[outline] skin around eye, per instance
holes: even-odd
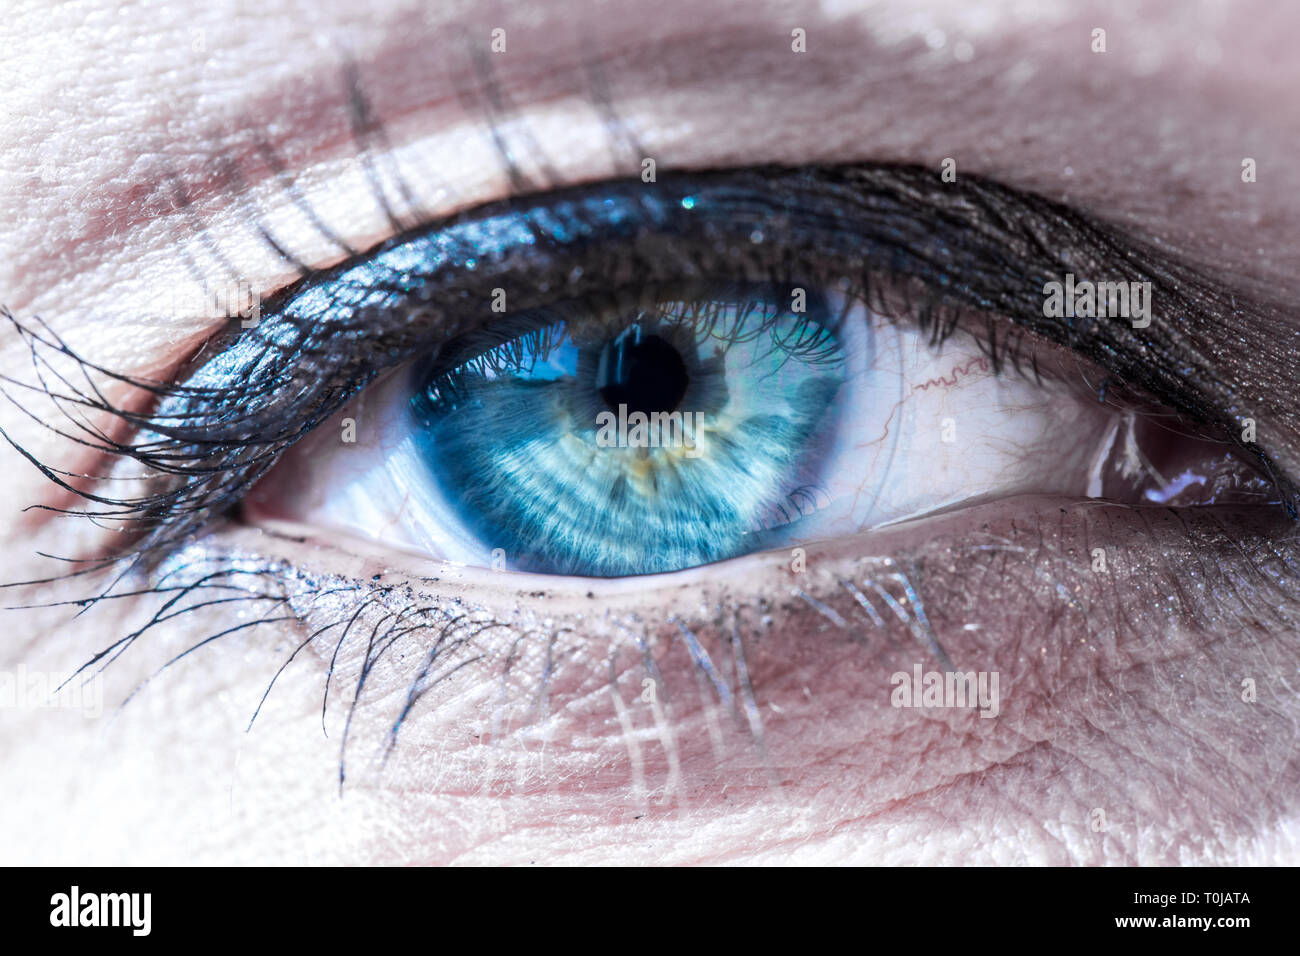
[[[133,594],[85,607],[101,580],[73,577],[33,553],[105,555],[121,541],[115,529],[18,509],[69,503],[41,474],[11,455],[8,577],[42,581],[20,603],[67,606],[14,611],[0,681],[22,669],[56,683],[117,640],[147,628],[103,674],[102,722],[71,709],[0,709],[1,803],[19,821],[3,841],[6,862],[765,862],[1188,864],[1295,860],[1296,529],[1222,449],[1112,403],[1103,375],[1075,374],[1092,390],[1065,396],[983,369],[983,353],[955,335],[934,363],[914,344],[842,384],[832,407],[863,414],[817,436],[842,439],[880,413],[857,400],[870,374],[891,382],[889,437],[908,443],[905,467],[865,439],[877,491],[866,533],[651,577],[493,575],[430,561],[433,534],[451,535],[466,564],[490,566],[489,542],[452,520],[398,543],[448,497],[412,454],[409,499],[383,470],[409,436],[414,367],[378,383],[292,450],[261,492],[275,492],[267,520],[217,522],[127,582]],[[255,289],[293,280],[293,266],[257,236],[264,224],[296,257],[336,263],[343,254],[302,207],[357,249],[393,233],[366,171],[399,168],[431,217],[493,200],[511,188],[492,133],[541,182],[540,157],[586,183],[628,174],[621,145],[614,163],[583,52],[563,42],[580,11],[545,0],[526,15],[491,5],[325,4],[306,17],[273,1],[254,10],[172,4],[103,11],[114,28],[85,29],[81,4],[6,18],[18,77],[7,89],[0,303],[46,320],[102,367],[161,378],[195,349],[209,316],[159,327],[153,301],[227,260]],[[868,160],[920,162],[940,189],[950,189],[974,174],[1067,202],[1213,269],[1227,290],[1259,281],[1288,303],[1299,272],[1288,211],[1295,211],[1294,31],[1277,8],[901,3],[729,4],[704,29],[696,6],[613,1],[585,20],[616,112],[661,170]],[[1281,470],[1296,472],[1295,354],[1288,309],[1258,320],[1233,305],[1205,336],[1215,372],[1257,422]],[[484,41],[501,16],[510,34],[499,86],[515,103],[494,127],[460,97],[472,70],[429,67],[459,17]],[[1043,402],[1078,403],[1082,422],[1104,417],[1098,446],[1110,451],[1085,488],[1058,497],[1003,493],[1030,478],[1065,485],[1075,431],[1044,434]],[[894,706],[899,673],[921,687],[941,666],[935,642],[958,671],[1000,678],[996,707]],[[373,163],[356,161],[335,48],[322,36],[355,39],[366,89],[394,147],[372,143]],[[46,441],[21,407],[0,412],[6,432],[46,464],[96,476],[106,469],[69,442]],[[280,181],[253,152],[250,134],[263,129],[293,170]],[[801,498],[801,518],[832,523],[827,497]],[[853,469],[844,449],[818,447],[819,466]],[[972,502],[968,472],[995,486],[994,500]],[[27,376],[31,355],[10,349],[3,371]],[[807,53],[790,50],[791,17],[807,28]],[[897,331],[863,318],[883,353]],[[943,157],[955,157],[957,183],[937,184]],[[213,164],[233,158],[252,190]],[[1111,46],[1096,52],[1090,32],[1104,26]]]

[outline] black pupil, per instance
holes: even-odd
[[[639,411],[648,415],[657,412],[670,412],[676,409],[687,389],[689,378],[684,360],[678,350],[658,335],[646,334],[638,327],[632,327],[605,345],[600,359],[596,385],[602,398],[611,409],[617,410],[619,405],[626,405],[629,413]]]

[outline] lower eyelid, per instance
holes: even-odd
[[[330,733],[336,739],[356,700],[356,722],[344,753],[348,767],[365,768],[371,756],[408,744],[417,763],[432,745],[443,754],[439,793],[518,790],[524,780],[582,779],[584,793],[625,792],[629,782],[625,740],[609,694],[617,694],[647,737],[641,763],[648,787],[680,786],[678,797],[740,767],[790,774],[830,746],[866,766],[890,761],[891,774],[865,781],[864,814],[902,795],[899,788],[944,779],[970,758],[954,751],[921,758],[925,721],[891,706],[892,674],[948,669],[1000,674],[1000,723],[965,712],[947,715],[961,741],[986,731],[993,749],[1015,743],[996,728],[1025,727],[1048,697],[1065,710],[1088,703],[1079,689],[1111,686],[1125,670],[1236,652],[1216,642],[1256,619],[1258,611],[1238,588],[1261,569],[1270,569],[1273,611],[1283,619],[1300,609],[1294,554],[1272,541],[1278,522],[1257,510],[1132,508],[1051,498],[1022,498],[973,508],[843,541],[809,545],[799,557],[781,551],[650,579],[594,581],[444,567],[430,578],[390,556],[349,554],[332,542],[287,539],[245,528],[231,528],[199,546],[219,563],[224,552],[245,568],[278,567],[258,584],[283,588],[300,623],[294,639],[266,658],[267,681],[297,642],[317,634],[293,665],[331,680]],[[838,703],[831,717],[820,701],[833,694]],[[534,752],[547,739],[545,769]],[[248,688],[250,704],[264,688]]]

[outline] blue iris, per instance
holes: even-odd
[[[512,567],[547,573],[614,576],[667,572],[717,561],[762,548],[774,519],[814,468],[812,448],[845,375],[844,356],[821,298],[808,297],[805,311],[791,312],[789,294],[766,288],[730,289],[657,298],[651,307],[547,310],[516,318],[504,339],[420,373],[410,408],[428,474],[484,551],[501,548]]]

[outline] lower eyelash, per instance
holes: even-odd
[[[1085,640],[1103,648],[1118,637],[1093,632],[1123,618],[1107,612],[1094,614],[1087,595],[1096,595],[1097,577],[1063,547],[1045,554],[1040,533],[1013,522],[949,540],[942,535],[905,560],[863,556],[841,575],[792,578],[743,602],[720,589],[702,594],[691,608],[669,608],[652,616],[591,606],[590,613],[554,621],[519,606],[507,613],[440,593],[438,578],[388,584],[379,574],[366,575],[363,561],[352,574],[317,573],[237,544],[197,541],[160,565],[144,591],[109,595],[107,601],[155,596],[149,621],[87,662],[71,680],[105,668],[159,624],[219,613],[217,628],[161,664],[155,677],[207,646],[265,626],[294,637],[264,686],[251,689],[248,731],[252,730],[282,675],[308,651],[322,670],[321,732],[339,740],[339,790],[348,780],[349,754],[356,755],[351,726],[360,708],[388,701],[383,734],[374,751],[381,767],[398,745],[403,729],[435,692],[455,700],[457,675],[472,668],[489,668],[499,688],[489,726],[479,730],[480,742],[495,744],[549,718],[551,693],[572,693],[572,673],[587,681],[607,670],[612,694],[643,690],[645,680],[654,684],[662,740],[672,739],[675,707],[692,688],[665,682],[666,661],[689,662],[702,704],[728,718],[755,755],[766,761],[760,691],[748,661],[771,635],[824,631],[827,638],[858,644],[871,662],[890,655],[937,663],[945,670],[971,668],[967,653],[938,637],[938,615],[948,637],[972,605],[988,608],[988,594],[968,594],[954,603],[941,594],[944,578],[1007,574],[1007,560],[1031,576],[1013,586],[1018,601],[1036,594],[1018,614],[1039,613],[1052,624],[1033,636],[1034,645]],[[1214,555],[1220,549],[1266,584],[1265,623],[1255,593],[1234,569],[1202,564],[1201,605],[1180,607],[1179,614],[1200,628],[1249,621],[1248,627],[1291,627],[1300,604],[1300,566],[1287,548],[1239,536],[1214,515],[1186,516],[1184,548]],[[1148,581],[1150,560],[1139,543],[1131,560],[1122,546],[1111,555],[1117,566],[1131,566],[1126,580]],[[1078,533],[1078,541],[1095,541],[1106,520]],[[1180,577],[1169,565],[1144,588],[1161,594],[1160,575]],[[342,697],[342,708],[330,722],[330,700]],[[639,672],[619,665],[639,660]],[[148,682],[128,694],[124,707]]]
[[[544,718],[556,659],[572,653],[556,646],[561,639],[588,640],[566,628],[552,629],[544,622],[519,613],[504,617],[482,606],[468,606],[459,599],[442,598],[420,588],[438,580],[387,586],[378,580],[311,574],[281,561],[194,544],[165,562],[155,571],[148,590],[104,595],[106,601],[153,595],[161,602],[144,625],[105,648],[68,678],[65,684],[101,672],[155,626],[219,608],[223,617],[252,615],[252,619],[208,634],[165,662],[121,701],[123,708],[154,679],[209,644],[261,626],[291,621],[307,635],[291,649],[257,698],[246,729],[251,732],[282,675],[306,649],[316,645],[325,665],[321,701],[321,732],[331,737],[328,718],[331,695],[342,691],[346,706],[340,717],[338,780],[341,795],[346,784],[352,722],[377,669],[402,644],[414,652],[407,687],[377,750],[381,768],[396,747],[401,731],[424,697],[465,668],[492,658],[499,665],[500,705],[506,704],[506,683],[526,684],[524,699],[534,721]],[[649,628],[634,614],[607,624],[626,655],[641,661],[644,677],[654,683],[667,734],[671,735],[674,692],[667,684],[652,652],[664,634],[684,648],[721,709],[729,710],[761,755],[764,746],[756,696],[745,670],[743,642],[737,621],[752,610],[728,601],[707,621],[694,622],[669,614]],[[482,744],[500,740],[505,722],[499,712]],[[702,643],[706,627],[724,635],[711,655]],[[495,651],[485,653],[476,642],[491,631]],[[307,620],[323,616],[330,620],[316,627]],[[616,650],[611,649],[609,667],[615,668]],[[734,695],[723,677],[738,684]],[[730,661],[719,655],[719,650],[731,650]],[[523,650],[545,647],[540,656]],[[345,671],[348,684],[339,685]]]
[[[339,738],[339,793],[345,786],[352,723],[376,668],[403,642],[416,652],[406,691],[378,750],[381,765],[395,749],[403,726],[424,697],[461,670],[486,659],[475,642],[489,631],[513,647],[500,662],[499,680],[530,683],[528,698],[537,702],[547,698],[557,640],[574,632],[567,629],[549,631],[543,622],[520,615],[501,617],[483,606],[467,606],[459,599],[440,598],[409,583],[396,585],[330,574],[313,575],[282,561],[194,544],[161,564],[146,590],[102,595],[102,600],[128,600],[151,594],[160,602],[145,624],[114,642],[82,666],[61,685],[102,672],[156,626],[219,608],[223,618],[234,616],[253,618],[215,631],[169,659],[122,700],[123,708],[157,677],[209,644],[264,625],[293,622],[298,630],[310,628],[275,670],[251,711],[247,730],[251,732],[282,675],[304,650],[317,644],[326,660],[321,701],[321,731],[330,737],[328,717],[331,694],[342,690],[346,701]],[[642,660],[646,675],[661,688],[663,708],[671,722],[671,696],[649,651],[648,639],[634,616],[613,625]],[[545,662],[531,675],[525,674],[528,655],[518,651],[527,640],[546,644]],[[716,682],[710,657],[698,651],[698,640],[685,623],[669,618],[695,647],[691,657]],[[749,711],[755,709],[752,687],[745,682],[741,694]],[[749,719],[755,742],[761,747],[761,728]],[[718,610],[721,616],[740,614],[739,605]],[[318,627],[307,620],[324,615],[330,619]],[[350,686],[339,688],[339,676],[346,670]],[[499,720],[492,738],[501,734]]]

